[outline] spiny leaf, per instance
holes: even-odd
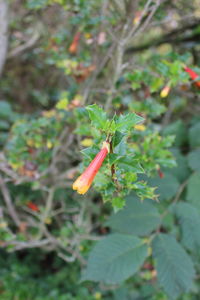
[[[140,122],[144,121],[144,118],[143,118],[138,115],[134,113],[130,113],[125,115],[120,115],[120,116],[116,122],[116,130],[119,130],[123,132],[129,131],[135,125]]]
[[[89,114],[89,117],[92,123],[96,128],[100,129],[104,129],[106,124],[107,124],[107,116],[105,112],[104,112],[102,108],[101,108],[95,104],[94,104],[86,107],[87,110]]]

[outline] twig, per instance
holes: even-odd
[[[7,186],[4,181],[2,177],[0,175],[0,188],[5,202],[9,213],[13,220],[16,225],[17,226],[21,225],[19,224],[21,223],[14,206],[12,203],[11,196],[7,187]]]
[[[75,261],[76,257],[72,256],[74,255],[69,256],[60,252],[58,252],[58,256],[64,260],[64,261],[69,262],[70,262],[70,263]]]
[[[123,60],[124,49],[123,36],[120,43],[120,40],[117,47],[116,58],[116,65],[112,82],[111,89],[110,89],[108,98],[105,105],[105,110],[108,111],[109,111],[111,106],[113,95],[115,92],[115,85],[117,81],[120,76],[122,68]]]
[[[50,214],[52,207],[53,203],[53,199],[55,191],[55,187],[51,187],[53,188],[50,188],[48,196],[46,202],[46,206],[42,215],[41,214],[41,219],[39,220],[41,220],[40,224],[39,229],[38,239],[40,239],[42,235],[42,233],[44,233],[46,226],[45,227],[45,222],[47,218]]]
[[[160,0],[157,0],[155,5],[154,6],[146,19],[142,25],[138,30],[139,31],[136,31],[134,36],[138,35],[139,34],[144,31],[147,26],[155,13],[158,8],[160,4]]]
[[[39,38],[39,36],[40,36],[38,32],[35,32],[31,38],[25,43],[24,44],[17,47],[10,51],[8,55],[8,58],[12,58],[19,55],[26,50],[32,47],[36,43]]]
[[[2,245],[5,247],[9,246],[10,245],[15,247],[11,250],[20,250],[29,248],[40,247],[44,246],[52,242],[50,241],[52,240],[46,239],[42,239],[44,240],[34,241],[25,242],[17,241],[12,241],[6,242]]]
[[[86,103],[88,96],[90,92],[91,88],[95,81],[98,76],[106,64],[109,59],[110,59],[111,55],[114,50],[116,46],[116,43],[113,43],[108,50],[107,54],[104,57],[101,61],[101,62],[96,70],[93,75],[87,86],[84,91],[83,96],[83,101],[82,99],[83,106]]]
[[[152,2],[152,0],[148,0],[146,3],[141,15],[139,22],[134,26],[133,27],[132,29],[128,34],[125,40],[126,45],[128,42],[135,34],[137,30],[140,26],[143,18],[147,13]]]

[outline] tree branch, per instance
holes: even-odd
[[[0,175],[0,188],[5,202],[9,213],[13,220],[16,225],[19,226],[20,224],[21,223],[14,206],[13,206],[10,194],[8,189],[2,177]]]
[[[6,0],[0,0],[0,77],[3,70],[4,62],[5,64],[7,50],[8,42],[8,1]]]

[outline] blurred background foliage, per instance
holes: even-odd
[[[0,122],[0,244],[1,248],[0,269],[0,299],[5,300],[96,300],[102,299],[119,300],[158,300],[177,299],[184,300],[199,299],[200,289],[199,281],[200,209],[200,77],[200,10],[199,1],[123,0],[0,0]],[[84,196],[77,195],[71,187],[77,176],[95,155],[106,135],[107,118],[114,115],[123,120],[119,131],[115,131],[113,139],[114,155],[108,158],[94,182],[94,187]],[[116,165],[116,177],[123,189],[116,196],[114,184],[109,177],[109,166]],[[143,123],[132,121],[127,124],[128,117],[134,113],[145,119]],[[131,159],[134,155],[135,164]]]

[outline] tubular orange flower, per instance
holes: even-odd
[[[194,80],[196,80],[200,75],[199,75],[194,71],[188,67],[186,67],[188,66],[184,67],[184,70],[189,74],[191,79]],[[195,81],[194,83],[199,89],[200,87],[200,81]]]
[[[109,143],[107,142],[103,142],[103,145],[101,150],[100,151],[81,175],[77,178],[73,185],[73,190],[78,190],[76,191],[80,194],[84,194],[87,192],[91,185],[93,181],[105,158],[109,152]]]

